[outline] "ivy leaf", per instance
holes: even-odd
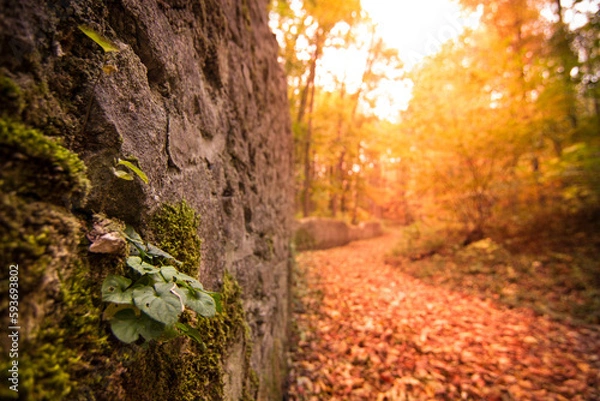
[[[176,295],[170,291],[174,288],[178,288],[172,283],[157,283],[152,287],[141,287],[133,289],[133,299],[136,306],[150,317],[158,321],[167,325],[172,325],[177,321],[182,311],[182,299],[180,294]]]
[[[160,273],[167,283],[168,282],[173,282],[177,280],[177,277],[180,273],[177,269],[172,266],[164,266],[160,268]]]
[[[109,275],[104,281],[102,285],[102,301],[111,302],[118,304],[132,304],[132,290],[128,289],[132,282],[130,279],[122,276],[114,275]]]
[[[202,284],[197,280],[195,279],[191,279],[193,280],[187,280],[192,289],[198,290],[204,292],[204,288]]]
[[[143,261],[140,257],[136,256],[132,256],[127,258],[127,265],[142,275],[147,274],[155,274],[159,272],[159,269],[150,264]]]
[[[166,281],[178,281],[188,285],[191,288],[196,288],[202,290],[204,290],[200,282],[194,278],[177,270],[174,266],[165,266],[161,268],[161,273]]]
[[[111,321],[111,329],[118,339],[126,343],[131,343],[137,340],[141,334],[147,341],[158,338],[163,333],[165,326],[161,323],[154,320],[142,313],[138,315],[134,309],[130,308],[119,311],[116,313]]]
[[[177,276],[177,279],[188,283],[194,288],[200,289],[203,290],[203,287],[201,283],[196,279],[186,274],[180,272]]]
[[[147,185],[149,181],[147,175],[137,166],[131,162],[126,160],[118,159],[117,165],[121,165],[124,166],[129,169],[134,173]]]
[[[111,41],[100,34],[91,28],[85,25],[79,25],[78,28],[86,35],[90,38],[101,47],[106,53],[111,52],[119,52],[119,48]]]
[[[188,324],[179,322],[178,321],[175,325],[176,328],[180,330],[183,334],[189,337],[201,345],[202,349],[205,350],[206,346],[202,340],[202,337],[200,332],[196,329]]]
[[[215,302],[216,311],[219,313],[221,313],[223,309],[222,306],[222,297],[220,293],[212,292],[207,292],[208,295],[212,297]]]
[[[122,310],[134,307],[134,306],[126,304],[120,304],[110,303],[105,309],[102,315],[102,319],[106,321],[108,321],[112,320],[115,314]]]
[[[128,241],[143,247],[145,248],[145,245],[143,240],[139,234],[129,225],[126,225],[124,231],[123,229],[123,233]]]
[[[123,230],[123,234],[130,243],[134,245],[134,249],[131,249],[130,252],[131,255],[138,255],[145,258],[147,249],[144,242],[138,233],[130,226],[126,225],[125,229]]]
[[[147,254],[150,256],[154,257],[158,257],[175,261],[180,263],[182,262],[177,261],[173,256],[159,248],[153,245],[148,243],[147,246]]]
[[[145,340],[149,341],[157,338],[161,336],[166,326],[163,324],[152,319],[145,314],[141,313],[138,319],[138,329],[139,333],[143,336]]]
[[[138,318],[133,309],[129,308],[120,311],[116,313],[111,321],[111,330],[118,339],[126,343],[131,343],[135,341],[139,338],[139,325]]]
[[[164,279],[158,274],[148,273],[150,274],[145,274],[136,281],[132,287],[132,290],[146,286],[147,287],[152,287],[155,283],[160,282],[164,283]],[[155,271],[158,272],[158,270]]]
[[[213,317],[216,313],[216,304],[214,299],[208,294],[202,291],[198,291],[191,289],[187,288],[184,290],[186,297],[186,306],[199,314],[204,317]]]

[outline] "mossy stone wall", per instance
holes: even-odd
[[[0,3],[0,266],[0,291],[7,295],[10,264],[19,264],[19,395],[0,386],[1,399],[44,400],[142,400],[169,399],[198,400],[280,400],[284,386],[290,256],[292,139],[287,111],[285,79],[277,60],[277,44],[267,25],[266,0],[185,2],[174,0],[5,0]],[[144,237],[184,261],[182,270],[197,277],[207,289],[223,293],[223,313],[212,320],[185,315],[205,336],[205,348],[183,337],[166,342],[122,344],[110,332],[99,293],[103,278],[124,268],[125,254],[90,254],[88,234],[99,219],[132,225]],[[130,182],[114,176],[113,168],[119,158],[134,161],[149,177],[148,185],[136,177]],[[79,24],[88,26],[114,42],[120,51],[108,54],[78,29]],[[8,299],[2,295],[0,325],[8,327]],[[8,354],[0,355],[1,381],[7,383]],[[8,337],[1,336],[2,349],[9,349]],[[112,65],[110,73],[102,72],[102,65]]]

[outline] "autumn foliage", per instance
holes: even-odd
[[[479,24],[443,45],[440,51],[409,70],[402,66],[403,55],[390,48],[357,2],[275,1],[272,13],[272,24],[282,45],[282,61],[288,74],[289,96],[296,143],[297,210],[299,214],[339,217],[356,222],[372,217],[392,219],[405,224],[415,221],[443,222],[478,237],[501,230],[509,234],[539,217],[561,220],[574,213],[596,209],[600,199],[600,58],[598,42],[600,16],[596,8],[579,1],[567,7],[556,1],[462,0],[465,12],[480,12]],[[406,110],[400,110],[392,122],[378,114],[382,88],[400,80],[412,88],[412,98]],[[350,70],[326,71],[322,60],[327,54],[344,55],[343,51],[363,55],[357,59],[360,80],[352,79]]]
[[[600,311],[600,226],[600,10],[594,2],[583,0],[459,0],[465,15],[476,16],[479,21],[442,45],[439,51],[408,67],[410,56],[390,48],[358,1],[273,0],[270,22],[281,45],[281,61],[288,75],[290,110],[294,125],[297,216],[330,216],[354,223],[376,217],[397,228],[400,234],[331,250],[300,254],[296,277],[295,337],[289,395],[292,400],[480,400],[591,400],[600,398]],[[386,88],[399,84],[411,89],[411,100],[393,115],[381,113]],[[347,60],[331,69],[331,57]]]

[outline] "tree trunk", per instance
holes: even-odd
[[[312,117],[314,102],[315,87],[314,83],[316,75],[316,65],[321,53],[321,37],[320,28],[315,35],[315,50],[311,62],[309,75],[306,86],[303,91],[297,117],[297,123],[302,122],[306,113],[308,107],[308,121],[305,139],[304,154],[304,180],[302,194],[302,211],[304,217],[308,217],[310,213],[310,200],[312,180],[311,158],[312,132]]]

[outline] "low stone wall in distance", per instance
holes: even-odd
[[[357,225],[349,225],[342,221],[329,218],[309,217],[297,221],[294,232],[294,243],[298,251],[324,249],[345,245],[352,241],[371,238],[381,235],[383,232],[380,222],[364,222]]]

